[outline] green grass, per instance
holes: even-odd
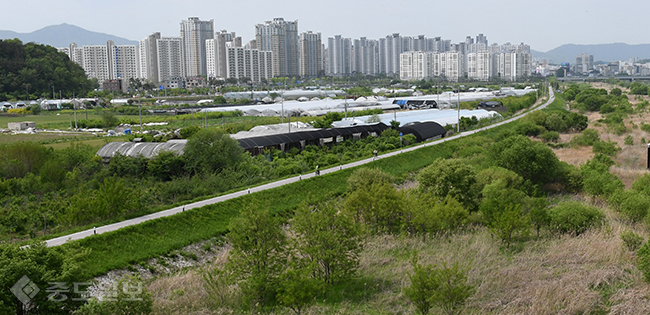
[[[14,122],[31,121],[36,122],[38,129],[55,129],[68,130],[70,127],[70,122],[72,118],[72,123],[74,126],[74,120],[73,111],[44,112],[38,115],[13,116],[0,116],[0,127],[5,129],[9,122]],[[77,112],[77,121],[85,119],[85,112],[81,110]],[[101,116],[89,111],[88,116],[89,119],[101,119]]]

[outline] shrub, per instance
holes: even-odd
[[[594,143],[599,141],[600,139],[598,131],[597,131],[593,129],[585,129],[581,134],[577,136],[572,139],[571,143],[578,146],[590,146],[594,145]]]
[[[426,192],[430,192],[440,200],[442,200],[448,196],[452,196],[462,204],[466,208],[471,211],[476,210],[478,193],[473,187],[476,182],[476,174],[472,166],[465,163],[461,160],[457,159],[438,159],[431,165],[422,170],[418,176],[418,179],[421,191]]]
[[[24,115],[31,114],[31,112],[26,108],[12,108],[7,111],[7,113],[11,114]]]
[[[594,159],[589,161],[581,167],[581,172],[583,180],[583,188],[585,192],[593,196],[610,196],[618,190],[623,188],[622,182],[614,175],[609,172],[609,168],[611,165],[597,159],[601,155],[597,155]],[[602,157],[601,160],[605,160]]]
[[[605,215],[597,208],[585,205],[579,202],[563,202],[556,206],[557,207],[550,208],[548,212],[551,229],[559,233],[564,233],[578,235],[584,232],[591,227],[600,225]]]
[[[514,136],[502,140],[490,146],[487,156],[489,163],[514,171],[525,179],[530,181],[535,184],[542,184],[552,182],[555,178],[558,162],[559,162],[553,151],[545,144],[533,141],[523,136]]]
[[[440,267],[430,265],[424,266],[418,263],[417,255],[410,261],[413,268],[413,273],[408,276],[412,284],[408,287],[404,288],[404,293],[415,306],[421,314],[428,314],[430,309],[434,306],[438,306],[444,314],[456,314],[457,310],[464,305],[466,301],[474,292],[474,287],[468,283],[467,276],[464,271],[457,262],[453,266],[449,267],[445,263]]]
[[[632,136],[633,135],[627,135],[624,140],[624,144],[627,145],[634,145],[634,140]]]
[[[352,173],[348,179],[348,184],[352,192],[359,189],[366,189],[375,184],[393,183],[393,179],[390,175],[384,172],[378,168],[361,168],[356,170]]]
[[[631,189],[638,192],[642,193],[647,196],[650,196],[650,174],[645,174],[639,178],[632,184]]]
[[[621,232],[620,237],[624,244],[628,249],[630,251],[635,251],[639,249],[643,244],[643,237],[637,234],[630,230],[626,230],[628,231]]]
[[[613,107],[609,104],[603,104],[600,109],[600,113],[603,114],[614,112],[614,107]]]
[[[640,194],[641,193],[632,192],[625,197],[622,201],[620,205],[620,212],[627,218],[635,222],[639,222],[645,218],[650,207],[650,197]]]
[[[551,114],[546,118],[545,125],[548,130],[553,131],[562,132],[566,130],[567,126],[561,115],[557,113],[552,113],[554,114]]]
[[[524,135],[527,136],[537,136],[546,130],[545,129],[545,128],[541,126],[534,124],[530,122],[525,122],[520,124],[519,124],[516,129],[518,134]]]
[[[548,131],[541,134],[540,138],[546,142],[555,142],[559,140],[560,138],[560,136],[558,132],[554,131]]]
[[[605,154],[611,156],[615,156],[619,150],[621,150],[622,149],[618,147],[615,142],[598,141],[593,144],[593,150],[591,150],[595,153],[600,153]]]
[[[637,267],[643,274],[646,282],[650,282],[650,245],[647,241],[637,252]]]

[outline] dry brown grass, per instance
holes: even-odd
[[[619,236],[622,231],[631,230],[647,238],[647,232],[642,224],[632,226],[620,220],[617,214],[605,208],[606,224],[577,237],[543,234],[539,239],[533,237],[522,245],[520,251],[506,251],[486,228],[469,229],[456,234],[425,239],[420,237],[385,235],[371,237],[360,258],[360,274],[368,289],[361,301],[334,303],[319,300],[305,314],[415,314],[415,309],[403,295],[402,288],[409,285],[408,275],[412,270],[408,257],[417,250],[422,264],[459,263],[467,269],[468,279],[476,288],[476,292],[470,299],[462,314],[647,314],[650,310],[650,288],[634,265],[634,254],[625,248]],[[197,270],[188,270],[173,276],[160,277],[152,282],[149,288],[155,294],[154,314],[231,314],[233,310],[219,309],[216,301],[211,301],[203,286],[203,279]],[[285,310],[276,309],[275,314],[290,314]],[[214,264],[222,264],[224,256],[220,256]]]
[[[619,135],[610,132],[605,124],[597,122],[604,117],[599,112],[588,112],[583,114],[588,117],[589,129],[594,129],[599,132],[601,140],[615,142],[622,150],[618,152],[614,160],[616,165],[611,168],[611,172],[619,177],[628,189],[634,181],[647,172],[646,166],[647,152],[647,145],[642,140],[650,141],[650,134],[640,129],[641,124],[650,121],[650,113],[631,114],[628,118],[624,119],[624,123],[628,130],[627,134]],[[576,166],[580,166],[593,157],[592,147],[571,147],[553,150],[560,160]],[[570,142],[577,134],[560,134],[560,141],[564,143]],[[592,83],[595,88],[604,88],[609,91],[616,86],[605,83]],[[625,145],[625,136],[631,135],[634,142],[634,145]],[[630,95],[629,97],[631,104],[636,104],[640,102],[635,96]],[[649,96],[644,96],[642,100],[650,100]],[[627,89],[619,87],[626,93]]]
[[[202,273],[202,269],[195,268],[186,270],[170,275],[161,276],[152,280],[148,287],[149,291],[153,293],[154,302],[153,309],[153,314],[233,314],[232,310],[221,308],[215,300],[210,296],[205,288]],[[228,252],[227,248],[221,248],[214,257],[214,261],[209,265],[202,267],[204,268],[224,265]]]
[[[560,160],[576,166],[584,165],[586,162],[594,157],[594,154],[591,147],[579,147],[573,148],[570,147],[566,148],[562,148],[553,150],[558,158]]]

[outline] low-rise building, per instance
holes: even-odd
[[[35,129],[36,127],[36,123],[34,122],[12,122],[8,123],[8,129],[13,131],[17,131],[28,130],[26,129],[31,128]]]

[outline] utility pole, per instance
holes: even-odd
[[[141,107],[141,103],[139,98],[138,100],[139,113],[140,123],[140,131],[142,134],[143,130],[142,116]]]
[[[78,128],[77,122],[76,107],[75,97],[75,93],[73,91],[73,99],[72,101],[74,114],[75,124],[75,130],[79,129]]]
[[[460,88],[459,84],[457,89],[458,97],[458,102],[457,106],[458,120],[457,129],[459,133],[460,131]]]

